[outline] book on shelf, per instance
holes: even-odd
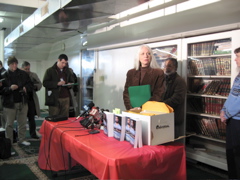
[[[133,145],[134,148],[140,147],[138,148],[142,147],[142,124],[141,120],[137,119],[131,118],[130,123],[129,136],[130,134],[129,139],[129,143]]]
[[[226,124],[221,122],[221,119],[216,119],[217,126],[219,131],[220,136],[222,140],[226,140]]]
[[[120,141],[124,141],[125,137],[125,129],[126,117],[121,114],[116,114],[114,115],[114,119],[113,130],[114,138]]]
[[[189,44],[188,49],[189,53],[189,56],[208,56],[212,55],[227,54],[231,54],[231,39],[227,38],[228,39],[224,39],[213,41],[204,42],[198,43]]]
[[[113,137],[113,129],[114,117],[114,113],[109,112],[105,111],[104,110],[103,117],[103,128],[104,134],[105,134],[109,137]]]
[[[212,136],[215,138],[220,139],[221,139],[221,138],[218,127],[216,121],[217,120],[213,118],[209,118],[209,119],[211,123],[212,128],[213,130],[212,129],[213,133]]]
[[[203,97],[204,99],[204,113],[208,114],[215,115],[219,116],[220,115],[220,111],[223,106],[223,103],[224,105],[226,99],[221,99],[210,97]]]
[[[226,57],[222,57],[216,58],[216,66],[217,74],[215,75],[225,75],[230,76],[231,74],[231,58],[227,56]]]
[[[204,81],[201,86],[202,86],[201,89],[196,93],[202,94],[204,94],[208,91],[209,87],[210,83],[211,85],[212,80],[206,80],[208,81]]]
[[[216,80],[199,80],[199,78],[195,78],[188,84],[190,84],[189,87],[190,92],[199,94],[214,95],[226,96],[229,94],[230,90],[230,79]]]
[[[196,116],[193,115],[189,116],[188,114],[187,118],[187,122],[189,121],[192,123],[187,123],[192,126],[192,128],[188,128],[188,130],[195,132],[200,135],[206,136],[207,137],[211,137],[216,139],[225,140],[226,138],[226,128],[224,130],[224,125],[227,126],[223,123],[222,123],[220,119],[216,118],[208,118]]]
[[[224,56],[226,57],[222,57],[214,58],[216,57],[206,58],[188,58],[188,71],[190,75],[217,75],[230,76],[231,74],[231,58],[228,56]]]
[[[214,43],[215,43],[214,41],[210,41],[210,42],[197,43],[191,44],[189,46],[189,55],[192,56],[210,56],[212,54],[214,47]]]
[[[206,129],[202,123],[200,118],[196,116],[193,116],[192,119],[193,122],[194,120],[195,124],[195,131],[197,134],[206,135],[207,135],[207,133]]]
[[[210,137],[211,136],[210,133],[209,129],[208,124],[205,118],[202,118],[198,119],[199,123],[203,130],[202,135],[204,135]]]

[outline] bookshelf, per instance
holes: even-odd
[[[156,60],[161,68],[163,69],[164,63],[167,58],[176,58],[178,61],[178,71],[177,69],[178,74],[182,75],[181,69],[182,71],[182,64],[181,57],[182,53],[181,46],[182,42],[181,39],[178,39],[174,40],[165,41],[161,42],[153,43],[148,44],[151,48],[153,52],[153,54],[156,59]]]
[[[187,96],[186,121],[186,134],[188,138],[186,140],[186,149],[187,157],[194,160],[225,170],[227,170],[227,165],[225,152],[226,127],[220,120],[220,111],[228,95],[231,88],[231,85],[237,73],[236,66],[234,61],[235,57],[233,50],[240,46],[240,44],[237,42],[239,30],[226,32],[199,36],[183,39],[182,48],[182,56],[184,60],[183,70],[182,71],[187,73],[183,74],[187,84],[188,91]],[[198,144],[206,146],[206,150],[202,151],[197,151],[192,148],[192,144]]]

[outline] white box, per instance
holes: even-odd
[[[151,116],[149,116],[137,114],[125,112],[123,110],[122,114],[128,117],[132,118],[136,118],[141,120],[142,122],[142,134],[143,144],[146,145],[157,145],[169,142],[174,141],[174,113],[162,113],[157,115]]]

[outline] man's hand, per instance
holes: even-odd
[[[224,111],[220,111],[220,116],[221,122],[225,123],[226,125],[227,118],[226,120]]]
[[[14,90],[18,89],[18,85],[12,84],[10,87],[10,89],[14,91]]]
[[[27,92],[27,91],[25,87],[23,87],[23,90],[26,94]]]
[[[62,81],[59,81],[57,85],[60,86],[64,85],[66,83],[63,79]]]

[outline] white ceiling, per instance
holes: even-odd
[[[0,30],[5,29],[5,37],[28,17],[38,8],[44,3],[45,3],[46,0],[0,0],[0,17],[4,18],[4,20],[1,24],[0,22]]]
[[[4,47],[8,49],[3,56],[7,57],[20,51],[21,52],[26,51],[35,46],[52,43],[80,34],[84,33],[86,30],[88,25],[101,23],[109,21],[109,16],[114,15],[118,13],[133,7],[140,4],[149,1],[147,0],[80,0],[73,0],[65,6],[64,5],[64,10],[60,9],[55,12],[51,15],[42,21],[36,26],[18,38],[13,42]],[[0,17],[2,17],[6,20],[0,24],[0,30],[5,28],[5,38],[18,26],[27,18],[35,12],[37,8],[43,5],[44,0],[0,0]],[[49,9],[52,7],[48,7]],[[65,19],[63,18],[68,17]]]
[[[141,4],[150,0],[73,0],[63,8],[64,10],[60,9],[55,12],[26,33],[10,44],[6,48],[13,50],[10,55],[5,53],[4,57],[21,52],[26,52],[33,47],[44,47],[47,51],[49,46],[53,43],[79,34],[86,33],[86,30],[89,26],[111,22],[108,16],[113,15]],[[160,31],[164,36],[168,34],[173,34],[174,30],[177,32],[192,30],[219,25],[226,25],[224,24],[239,22],[236,18],[240,16],[240,11],[238,7],[240,0],[222,0],[214,4],[180,13],[162,18],[160,19],[162,23],[159,23],[158,19],[154,21],[154,24],[144,23],[149,26],[143,27],[141,23],[135,26],[130,30],[134,33],[130,39],[127,35],[125,40],[123,34],[118,34],[118,40],[116,37],[116,33],[119,27],[107,34],[107,38],[101,34],[92,37],[94,38],[94,43],[98,45],[103,45],[103,42],[109,40],[111,33],[117,42],[122,42],[121,41],[141,39],[143,34],[150,39],[151,36],[156,37],[156,33],[161,35]],[[6,20],[0,24],[0,30],[5,28],[5,37],[24,21],[27,18],[35,12],[37,8],[46,3],[46,0],[0,0],[0,17],[2,17]],[[185,0],[174,0],[167,5],[182,2]],[[129,34],[129,28],[124,28],[126,29],[124,33]],[[100,43],[96,43],[99,38]],[[69,0],[60,0],[64,2]],[[60,17],[64,17],[67,15],[66,19]],[[222,14],[225,17],[221,17]]]

